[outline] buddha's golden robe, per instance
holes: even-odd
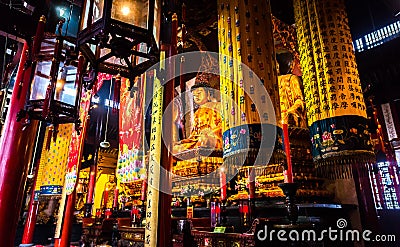
[[[197,109],[194,114],[192,129],[189,137],[180,141],[174,145],[174,153],[176,153],[195,148],[200,147],[216,149],[222,149],[222,132],[220,108],[220,102],[208,102]]]
[[[289,124],[289,126],[295,127],[306,128],[306,118],[303,94],[301,90],[299,77],[291,74],[283,75],[278,77],[279,83],[279,91],[282,122]]]

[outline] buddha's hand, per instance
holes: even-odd
[[[202,131],[202,135],[199,137],[199,141],[198,142],[199,146],[204,147],[210,147],[214,148],[216,145],[216,137],[214,133],[210,130],[206,131]]]

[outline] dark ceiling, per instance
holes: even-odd
[[[366,95],[375,95],[379,104],[399,98],[400,86],[398,82],[400,77],[400,63],[398,59],[400,55],[400,39],[396,39],[376,48],[356,55],[361,78],[364,88],[369,88]],[[177,12],[181,17],[182,1],[186,6],[186,13],[187,41],[185,45],[185,51],[198,50],[218,51],[217,28],[217,0],[170,0],[168,7],[172,10],[166,14],[171,16],[171,12]],[[70,6],[71,1],[78,9],[81,4],[82,0],[24,0],[36,8],[32,13],[23,8],[23,0],[0,0],[0,30],[24,38],[33,34],[39,16],[47,13],[48,23],[46,27],[48,31],[54,31],[58,16],[51,9],[59,5]],[[400,0],[346,0],[349,22],[354,40],[381,27],[399,20],[400,16],[395,16],[400,10]],[[85,153],[93,153],[97,146],[99,141],[104,140],[106,109],[101,107],[91,110],[91,122],[88,128],[88,135]],[[287,24],[294,24],[293,0],[271,0],[271,6],[273,15]],[[107,138],[113,148],[118,148],[118,116],[111,112],[111,117],[107,133]],[[99,93],[102,98],[106,98],[108,94],[108,81]],[[4,54],[4,37],[0,37],[0,54]],[[0,56],[0,65],[4,57]]]
[[[177,12],[181,17],[182,3],[184,2],[186,6],[186,18],[185,23],[188,31],[186,48],[185,51],[196,50],[201,50],[218,51],[216,19],[217,21],[217,0],[168,0],[166,6],[170,8],[169,15],[173,12]],[[51,10],[51,6],[62,5],[69,6],[72,2],[78,9],[81,4],[82,0],[24,0],[31,5],[36,7],[32,14],[23,7],[23,0],[0,0],[0,16],[2,16],[0,23],[0,30],[23,37],[29,36],[35,30],[34,26],[41,14],[48,13],[48,23],[47,27],[49,31],[54,30],[57,21],[54,14]],[[361,38],[364,35],[395,21],[400,20],[400,15],[395,16],[400,10],[400,0],[346,0],[348,15],[353,39]],[[390,88],[399,77],[394,73],[387,73],[387,68],[393,68],[395,73],[399,65],[398,59],[399,55],[396,48],[399,47],[399,39],[391,41],[385,45],[367,52],[361,54],[357,54],[357,61],[359,66],[361,78],[365,86],[371,84],[378,90],[382,91],[385,88]],[[273,14],[279,19],[289,24],[294,24],[293,4],[293,0],[271,0],[271,6]],[[0,36],[0,54],[4,54],[4,38]],[[385,92],[375,92],[379,95],[386,96]],[[396,99],[400,97],[394,95],[387,98]],[[375,59],[370,59],[372,55]],[[394,90],[389,90],[393,94]],[[388,78],[388,75],[394,75]]]
[[[371,32],[396,21],[400,19],[400,15],[396,16],[394,15],[400,11],[400,1],[396,0],[346,0],[346,4],[353,40],[357,39]],[[216,51],[217,37],[216,31],[213,25],[217,19],[217,1],[201,0],[195,1],[184,1],[186,5],[187,17],[186,24],[188,28],[189,35],[196,36],[190,38],[199,38],[208,49],[212,51]],[[293,0],[271,0],[271,7],[273,15],[285,23],[290,24],[294,24]],[[204,35],[204,33],[212,32],[210,34]],[[180,8],[176,11],[180,12]]]
[[[24,0],[6,0],[0,0],[0,9],[3,17],[0,23],[0,29],[12,33],[23,35],[34,31],[32,24],[36,22],[39,16],[43,14],[49,15],[48,22],[49,29],[53,30],[57,21],[52,12],[52,6],[68,6],[72,3],[78,7],[82,5],[82,0],[25,0],[29,4],[33,7],[36,7],[33,12],[23,7]],[[394,15],[400,11],[400,1],[396,0],[346,0],[351,30],[354,39],[358,38],[374,30],[400,19],[400,15],[396,16]],[[192,31],[193,35],[199,35],[206,44],[210,45],[213,41],[204,34],[212,30],[212,26],[217,18],[217,1],[203,0],[169,0],[174,3],[169,5],[172,11],[180,13],[182,2],[186,4],[186,23],[189,33]],[[293,11],[293,0],[271,0],[272,12],[279,19],[289,24],[294,24]],[[211,38],[216,38],[216,35],[212,35]],[[210,47],[212,51],[216,47]],[[12,15],[8,14],[12,12]]]

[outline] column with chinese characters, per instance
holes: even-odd
[[[222,119],[224,167],[258,166],[266,170],[267,166],[280,164],[285,158],[282,142],[282,130],[280,126],[280,117],[277,73],[274,46],[270,5],[269,1],[252,0],[246,1],[236,1],[218,0],[218,25],[220,80],[222,111]],[[230,168],[226,172],[229,181]],[[254,189],[252,196],[258,195]],[[274,189],[280,190],[276,185]]]
[[[377,219],[368,178],[367,165],[375,160],[368,131],[366,109],[360,82],[344,1],[340,0],[325,1],[321,0],[294,0],[294,7],[301,64],[303,75],[305,98],[308,123],[311,135],[312,152],[315,163],[321,176],[331,179],[335,186],[337,202],[341,203],[358,204],[360,209],[361,218],[373,225]]]

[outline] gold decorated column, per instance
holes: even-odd
[[[303,75],[305,99],[308,121],[311,137],[313,158],[321,175],[334,180],[336,191],[336,201],[343,203],[359,204],[361,218],[370,225],[376,224],[376,214],[368,177],[367,164],[374,161],[374,155],[368,131],[366,109],[359,77],[344,0],[294,0],[294,8],[301,64]]]
[[[363,96],[353,48],[351,36],[343,0],[325,1],[313,0],[301,1],[297,0],[294,2],[297,31],[303,76],[308,125],[311,131],[313,147],[313,156],[318,166],[326,166],[324,174],[331,177],[336,175],[331,168],[339,162],[338,156],[365,162],[371,161],[373,154],[369,134],[367,130],[366,108]],[[351,173],[348,166],[341,166],[341,175]]]
[[[272,31],[272,22],[269,1],[254,0],[242,1],[236,0],[232,1],[218,0],[218,32],[220,60],[220,86],[222,98],[223,139],[224,161],[228,166],[235,165],[259,165],[264,166],[269,163],[278,163],[285,157],[282,149],[281,137],[282,130],[278,125],[280,117],[278,88],[274,46]]]

